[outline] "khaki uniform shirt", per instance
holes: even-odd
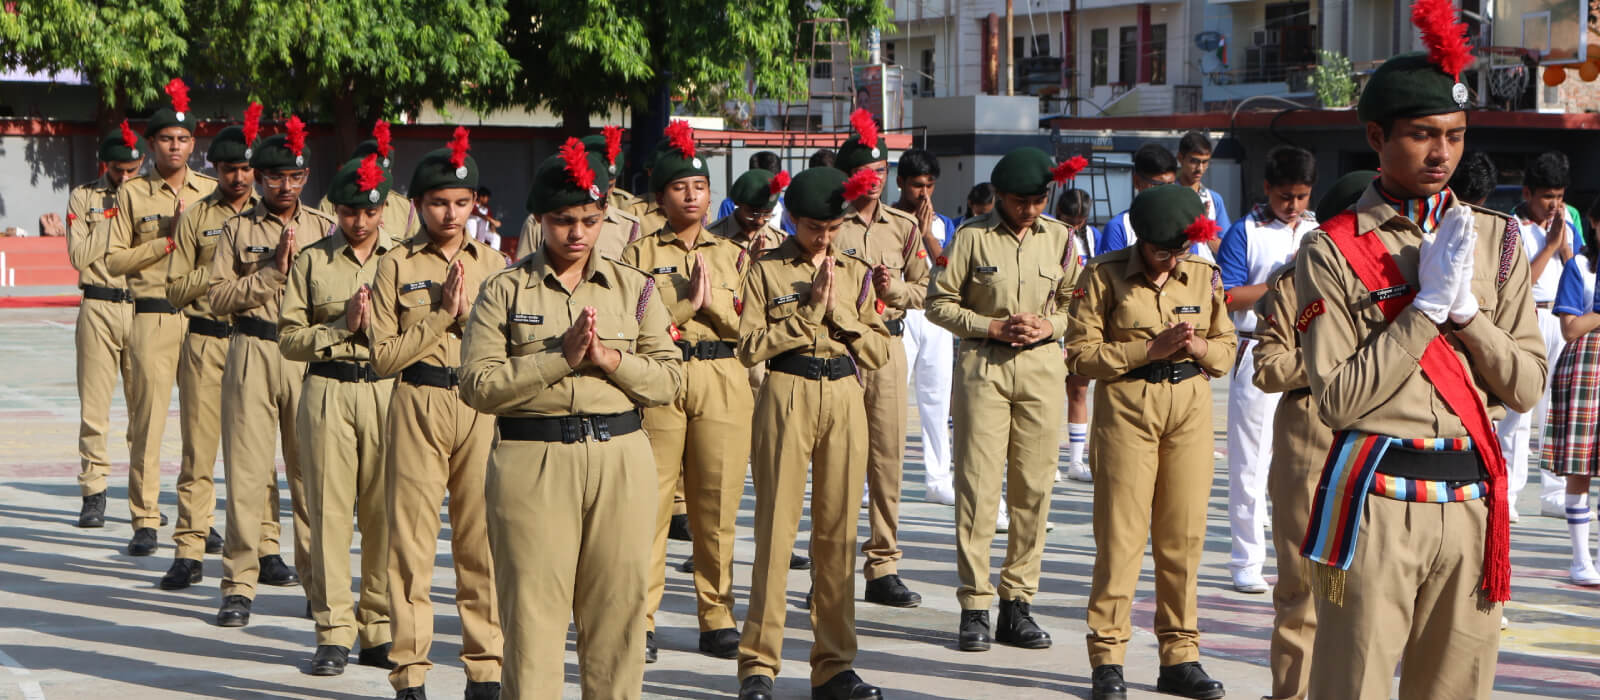
[[[380,229],[373,249],[364,262],[359,260],[344,233],[336,230],[333,234],[298,252],[291,268],[279,321],[279,349],[287,359],[304,362],[327,361],[365,362],[372,358],[367,331],[350,332],[346,315],[347,303],[361,287],[371,285],[376,277],[380,258],[398,243]]]
[[[381,216],[381,234],[395,240],[403,240],[409,237],[421,223],[415,211],[412,201],[405,196],[391,189],[384,201],[384,210]],[[325,195],[317,207],[337,222],[337,208]]]
[[[659,231],[668,226],[668,221],[664,212],[658,204],[651,202],[647,208],[633,215],[639,222],[640,231],[646,235]]]
[[[613,186],[607,196],[609,204],[609,208],[615,208],[623,210],[627,209],[640,200],[637,196],[618,187]]]
[[[634,196],[633,200],[626,204],[624,208],[627,213],[636,218],[642,218],[645,213],[653,209],[659,210],[654,193],[647,192]]]
[[[175,230],[177,205],[180,200],[187,206],[193,206],[215,190],[217,180],[188,168],[183,185],[174,191],[154,168],[147,174],[124,182],[117,194],[117,215],[111,222],[106,268],[111,275],[125,275],[135,298],[165,298],[167,265],[155,265],[167,255],[166,247]]]
[[[112,186],[107,176],[103,175],[92,182],[71,189],[67,219],[69,261],[79,273],[78,285],[120,288],[127,284],[123,276],[111,274],[106,267],[111,221],[117,214],[117,188]]]
[[[394,376],[408,366],[420,362],[442,367],[457,367],[461,360],[461,338],[466,316],[458,318],[441,308],[444,284],[451,264],[457,260],[464,262],[464,278],[469,314],[484,281],[506,268],[505,256],[485,244],[465,237],[454,257],[447,259],[423,229],[381,257],[373,287],[374,307],[369,331],[374,369],[382,376]]]
[[[1085,269],[1073,296],[1070,327],[1065,348],[1070,373],[1108,381],[1154,361],[1148,354],[1146,343],[1170,325],[1187,322],[1193,324],[1195,334],[1208,340],[1204,357],[1193,357],[1183,348],[1162,360],[1174,362],[1193,360],[1211,377],[1222,377],[1231,367],[1237,344],[1234,327],[1227,310],[1218,267],[1193,255],[1180,262],[1161,287],[1156,287],[1148,278],[1138,246],[1131,246],[1094,258]]]
[[[1450,411],[1421,370],[1420,357],[1441,329],[1414,307],[1408,305],[1391,324],[1326,233],[1315,230],[1296,258],[1295,287],[1303,308],[1297,316],[1310,384],[1322,420],[1333,430],[1352,430],[1403,438],[1457,438],[1467,434],[1459,418]],[[1450,333],[1458,357],[1473,378],[1476,392],[1487,402],[1490,419],[1498,421],[1509,407],[1522,413],[1531,410],[1542,396],[1546,381],[1546,356],[1530,291],[1530,267],[1516,226],[1501,214],[1477,208],[1473,220],[1478,237],[1472,286],[1481,312],[1465,327]],[[1390,206],[1376,189],[1370,186],[1355,207],[1357,236],[1376,235],[1394,258],[1410,289],[1418,289],[1418,261],[1422,230]]]
[[[614,260],[619,260],[628,244],[642,235],[638,220],[615,206],[608,206],[606,212],[600,235],[595,244],[594,252]],[[533,252],[539,247],[542,239],[542,230],[536,216],[530,215],[525,221],[519,238],[515,257],[520,260]]]
[[[859,257],[873,267],[881,264],[888,268],[891,279],[887,293],[882,297],[886,304],[885,318],[896,319],[904,317],[904,309],[922,309],[927,293],[930,268],[915,218],[880,201],[872,221],[868,221],[852,206],[847,206],[843,224],[833,244],[847,255]]]
[[[834,310],[827,312],[825,304],[811,304],[809,297],[818,269],[792,236],[761,257],[745,278],[737,357],[748,367],[792,351],[825,359],[850,354],[861,369],[876,370],[888,363],[890,336],[876,308],[877,300],[870,281],[870,269],[863,260],[839,253],[836,245],[830,254],[834,256]]]
[[[565,287],[540,251],[488,279],[472,314],[463,348],[460,393],[464,402],[481,412],[505,416],[560,416],[580,414],[610,415],[668,403],[676,397],[682,382],[679,361],[681,354],[668,335],[669,319],[665,306],[647,286],[648,276],[631,267],[591,254],[579,282],[572,290]],[[586,306],[597,309],[596,332],[605,345],[622,353],[617,371],[609,374],[586,359],[576,368],[570,367],[563,352],[563,337]]]
[[[209,297],[213,314],[230,314],[236,318],[246,316],[277,324],[287,277],[277,269],[276,252],[285,227],[294,227],[297,252],[327,236],[334,223],[323,212],[298,203],[295,212],[287,221],[268,212],[265,206],[258,205],[228,220],[225,224],[212,262]]]
[[[1300,308],[1294,288],[1294,263],[1292,262],[1274,273],[1268,282],[1268,290],[1256,304],[1256,312],[1261,319],[1257,326],[1260,337],[1254,350],[1254,367],[1253,384],[1265,393],[1286,392],[1309,387],[1298,335],[1295,329],[1296,316]]]
[[[1059,340],[1068,329],[1067,307],[1081,271],[1070,230],[1061,222],[1041,216],[1021,239],[994,213],[976,218],[961,227],[933,270],[926,299],[928,320],[962,338],[987,339],[990,322],[1025,312],[1037,314],[1049,321],[1053,329],[1049,339]]]
[[[252,192],[243,208],[238,213],[220,199],[219,193],[213,192],[194,206],[187,208],[177,223],[174,250],[168,261],[166,297],[171,303],[189,316],[226,321],[229,316],[213,314],[208,293],[216,247],[228,219],[259,205],[259,197]]]
[[[745,261],[741,266],[741,271],[748,271],[751,265],[762,253],[775,248],[787,237],[785,233],[765,225],[759,227],[753,238],[744,234],[736,217],[730,215],[718,220],[705,229],[711,233],[734,241],[747,251]]]
[[[701,230],[692,249],[686,248],[680,238],[670,230],[664,230],[634,242],[623,252],[622,261],[654,277],[658,296],[668,310],[671,322],[678,328],[682,341],[690,343],[719,340],[736,343],[739,336],[739,312],[742,308],[742,273],[740,264],[744,249],[732,240]],[[693,309],[691,279],[695,265],[695,254],[703,255],[710,278],[711,296],[698,312]]]

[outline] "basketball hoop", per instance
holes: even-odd
[[[1486,73],[1488,93],[1494,102],[1506,105],[1508,109],[1513,109],[1516,102],[1524,93],[1533,74],[1529,59],[1529,52],[1521,47],[1484,47],[1482,51],[1485,60],[1479,65]]]

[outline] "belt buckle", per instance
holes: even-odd
[[[820,358],[808,357],[804,377],[812,380],[819,379],[823,376],[823,372],[826,361]]]
[[[602,416],[594,416],[587,419],[592,428],[592,435],[595,440],[599,442],[605,442],[611,440],[613,436],[609,428],[608,420]]]
[[[560,418],[561,436],[562,443],[570,444],[582,442],[586,431],[587,427],[579,417],[569,416]]]
[[[457,368],[453,367],[446,367],[445,369],[448,383],[453,387],[459,385],[459,378]]]

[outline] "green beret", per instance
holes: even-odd
[[[672,182],[681,179],[698,176],[709,177],[709,171],[704,160],[698,156],[685,157],[682,152],[674,148],[669,148],[660,153],[651,172],[650,182],[651,192],[660,193]],[[601,162],[605,163],[602,155]]]
[[[851,137],[839,147],[836,156],[834,167],[848,174],[861,167],[877,162],[887,160],[889,151],[885,139],[879,135],[874,146],[869,147],[862,143],[859,135],[852,133]]]
[[[1386,61],[1373,73],[1361,95],[1358,104],[1358,117],[1363,122],[1385,122],[1399,118],[1414,118],[1463,111],[1466,107],[1469,96],[1467,88],[1430,61],[1428,53],[1414,52],[1396,56]]]
[[[449,148],[441,148],[428,153],[419,162],[413,172],[408,192],[412,198],[420,198],[427,192],[434,189],[449,188],[467,188],[476,191],[479,184],[479,170],[474,158],[469,154],[464,156],[464,165],[456,166],[452,161],[453,151]]]
[[[252,153],[250,145],[245,142],[245,135],[242,127],[236,125],[227,127],[220,131],[212,141],[207,150],[206,159],[213,163],[242,163],[250,161]]]
[[[296,154],[291,148],[287,134],[275,134],[261,141],[254,147],[249,161],[252,168],[264,170],[300,169],[308,167],[310,152],[308,146],[303,146],[300,153]]]
[[[1366,190],[1379,175],[1377,171],[1361,170],[1349,173],[1339,178],[1319,200],[1315,208],[1315,214],[1319,222],[1325,222],[1354,205]]]
[[[750,169],[736,179],[729,191],[729,197],[735,204],[761,211],[775,210],[781,194],[781,189],[777,192],[772,192],[771,183],[777,174],[763,169]]]
[[[389,171],[380,165],[381,161],[374,152],[363,156],[349,160],[333,176],[327,196],[328,201],[333,204],[364,208],[374,207],[385,202],[392,185],[393,178]],[[366,163],[366,156],[372,156],[371,164]]]
[[[140,138],[133,136],[131,130],[125,134],[120,127],[107,132],[101,140],[97,153],[98,160],[102,162],[128,162],[140,160],[147,152],[147,145]],[[132,137],[133,147],[128,147],[128,137]]]
[[[1186,236],[1186,229],[1199,218],[1204,219],[1207,211],[1195,190],[1179,184],[1168,184],[1147,189],[1135,197],[1129,210],[1129,219],[1139,241],[1147,242],[1161,249],[1176,250],[1185,248],[1193,242]]]
[[[844,197],[844,184],[848,177],[843,170],[832,167],[818,167],[805,170],[793,177],[784,199],[786,210],[793,216],[825,221],[842,218],[846,205]]]
[[[1051,171],[1055,164],[1051,156],[1039,149],[1031,147],[1023,147],[1011,151],[1001,158],[992,170],[990,181],[997,192],[1023,196],[1035,196],[1046,193],[1053,180]]]
[[[534,174],[533,183],[525,206],[535,217],[568,207],[604,201],[604,192],[610,185],[605,157],[585,150],[586,163],[594,181],[587,187],[580,186],[577,178],[569,171],[566,160],[559,153],[548,158],[539,165]]]
[[[192,114],[177,111],[170,106],[162,108],[155,112],[147,123],[144,135],[149,138],[169,127],[180,127],[193,134],[195,118]]]
[[[607,143],[604,134],[592,134],[582,138],[581,142],[588,152],[599,155],[604,159],[607,154]],[[614,180],[623,168],[624,160],[624,154],[619,152],[615,163],[608,165],[608,174]]]
[[[380,154],[379,153],[377,141],[370,138],[359,143],[350,156],[351,159],[361,159],[370,154],[379,154],[378,161],[378,166],[388,169],[392,167],[391,158]]]

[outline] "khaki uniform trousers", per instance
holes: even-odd
[[[1272,532],[1277,564],[1278,580],[1272,591],[1275,616],[1269,651],[1273,700],[1302,700],[1307,696],[1312,647],[1317,627],[1315,603],[1311,586],[1310,562],[1300,554],[1300,545],[1306,531],[1313,499],[1333,434],[1320,423],[1311,394],[1302,391],[1283,394],[1274,417],[1273,436],[1274,451],[1267,480],[1267,493],[1272,505]]]
[[[650,568],[649,544],[655,521],[637,516],[654,508],[659,488],[648,470],[638,468],[651,458],[651,439],[639,431],[601,442],[560,443],[500,440],[487,467],[488,533],[495,560],[495,582],[506,635],[502,697],[561,699],[565,672],[564,658],[569,621],[575,621],[582,697],[588,700],[640,698],[642,688],[645,644],[645,593],[649,580],[662,572]]]
[[[812,686],[819,686],[839,673],[851,669],[856,655],[854,558],[861,492],[866,469],[867,442],[863,388],[854,378],[808,380],[788,373],[770,372],[757,399],[753,422],[752,474],[756,496],[755,519],[756,551],[747,618],[743,628],[738,662],[740,679],[755,675],[775,677],[781,669],[789,562],[805,503],[807,465],[811,466],[812,576],[814,592],[810,618],[814,641],[810,656]]]
[[[125,401],[132,406],[132,354],[128,346],[133,317],[133,304],[83,298],[80,304],[75,327],[76,375],[80,409],[79,450],[81,469],[78,479],[81,495],[88,496],[107,491],[106,479],[110,471],[107,437],[110,429],[110,410],[119,372],[122,376]],[[132,442],[131,428],[127,440]]]
[[[308,588],[318,644],[354,648],[358,635],[363,649],[391,642],[387,561],[389,537],[386,509],[383,433],[394,381],[346,382],[309,374],[305,377],[296,420],[305,493],[310,520],[310,553],[318,576]],[[359,523],[361,584],[359,602],[351,597],[352,511]]]
[[[220,418],[222,395],[222,381],[230,340],[189,332],[184,338],[178,363],[178,381],[182,443],[182,458],[177,482],[178,512],[173,539],[178,559],[202,560],[205,553],[205,541],[210,529],[214,526],[216,502],[214,475],[221,435]],[[277,542],[280,531],[275,512],[262,523],[261,557],[278,553]]]
[[[1372,496],[1367,499],[1352,564],[1346,573],[1343,606],[1336,605],[1319,595],[1316,600],[1318,621],[1310,683],[1318,698],[1378,700],[1389,699],[1396,665],[1402,665],[1397,697],[1410,700],[1491,698],[1500,633],[1501,604],[1480,607],[1483,548],[1486,537],[1487,505],[1483,499],[1452,503],[1413,503]]]
[[[389,659],[397,665],[388,676],[395,690],[422,685],[432,664],[429,660],[434,624],[431,590],[441,523],[440,510],[448,491],[452,558],[456,577],[455,598],[464,637],[460,655],[470,682],[496,682],[501,681],[502,641],[485,515],[485,471],[495,433],[493,418],[462,404],[455,390],[398,382],[393,391],[386,430],[387,508],[389,523],[388,581],[393,643]]]
[[[1066,371],[1059,346],[1051,342],[1025,351],[964,339],[958,347],[951,408],[955,419],[955,492],[957,561],[960,584],[957,594],[962,610],[987,610],[997,592],[989,576],[992,545],[1003,484],[1011,522],[998,592],[1001,599],[1030,602],[1038,588],[1051,494],[1059,452],[1059,437]]]
[[[735,528],[750,450],[750,423],[754,409],[754,397],[748,390],[746,368],[735,358],[685,361],[682,366],[684,388],[673,403],[643,409],[643,423],[654,457],[658,479],[651,576],[646,599],[646,628],[653,632],[665,585],[666,546],[675,486],[681,480],[684,485],[693,540],[694,581],[700,632],[734,628],[732,569]]]
[[[907,358],[901,337],[891,337],[889,360],[881,369],[863,371],[864,391],[869,445],[866,478],[869,506],[870,536],[861,548],[864,558],[863,573],[866,581],[897,573],[897,565],[904,554],[898,544],[898,531],[907,419]]]
[[[1087,616],[1087,645],[1091,666],[1122,663],[1132,632],[1130,614],[1147,540],[1153,545],[1156,610],[1154,620],[1161,666],[1198,661],[1197,582],[1205,534],[1206,509],[1214,471],[1211,383],[1202,377],[1193,377],[1176,384],[1129,380],[1097,381],[1091,427],[1089,462],[1094,481],[1093,528],[1096,551]]]
[[[236,333],[231,339],[224,371],[221,406],[224,467],[228,491],[225,508],[224,569],[222,596],[240,595],[253,599],[259,574],[259,558],[277,553],[277,540],[268,536],[266,523],[279,520],[280,495],[277,483],[275,448],[280,436],[291,500],[295,542],[294,566],[310,598],[316,572],[309,551],[310,531],[295,424],[304,364],[283,359],[276,343]]]
[[[160,451],[169,412],[181,345],[186,329],[186,319],[182,314],[134,313],[126,350],[131,356],[129,381],[125,383],[129,417],[128,442],[130,455],[129,476],[129,506],[133,529],[159,527]]]

